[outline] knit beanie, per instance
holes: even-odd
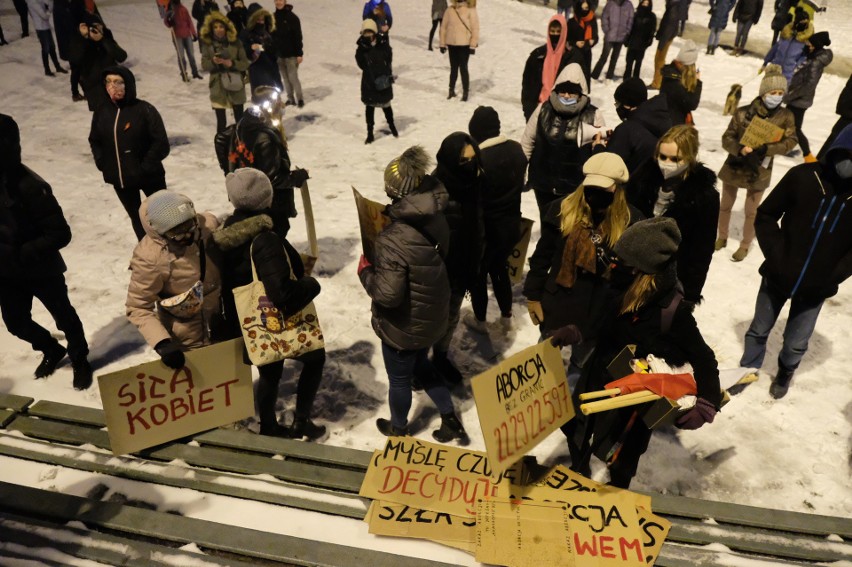
[[[681,47],[675,59],[685,65],[693,65],[697,62],[698,54],[698,46],[691,40],[686,40]]]
[[[626,106],[637,107],[647,100],[648,96],[647,88],[644,81],[636,77],[632,77],[627,79],[616,88],[614,95],[616,102]]]
[[[607,152],[601,152],[590,157],[585,163],[583,167],[584,178],[583,185],[597,187],[608,188],[615,184],[622,184],[627,182],[629,177],[629,172],[622,158],[618,154]]]
[[[365,31],[371,31],[375,34],[379,33],[377,25],[375,21],[371,19],[366,19],[362,21],[361,31],[362,35]]]
[[[225,184],[229,200],[235,208],[250,211],[261,211],[271,207],[273,199],[273,190],[271,182],[265,173],[257,169],[251,168],[240,168],[226,176]]]
[[[613,251],[625,264],[634,267],[647,274],[656,274],[663,270],[666,265],[676,253],[681,240],[681,234],[675,220],[669,217],[656,217],[638,222],[626,229],[614,247]]]
[[[780,90],[786,92],[788,87],[788,83],[786,78],[783,74],[781,65],[771,64],[764,69],[764,76],[760,84],[759,91],[759,96],[763,96],[767,93],[774,90]]]
[[[189,198],[181,194],[164,189],[156,192],[147,199],[147,215],[148,223],[156,233],[162,235],[181,224],[196,217],[194,206]]]
[[[827,47],[832,44],[827,30],[822,32],[818,32],[813,34],[808,41],[813,46],[814,50]]]
[[[413,146],[404,151],[402,155],[392,160],[386,167],[384,177],[386,195],[393,199],[398,199],[406,196],[414,189],[419,186],[430,164],[430,158],[423,146]]]
[[[469,123],[469,132],[471,136],[478,144],[488,139],[493,138],[499,135],[501,125],[498,113],[493,107],[487,106],[479,106],[474,112]]]

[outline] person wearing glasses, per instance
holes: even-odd
[[[218,227],[218,221],[212,213],[197,214],[192,201],[183,194],[161,189],[152,195],[140,206],[138,214],[146,234],[134,249],[130,264],[131,276],[126,299],[126,316],[160,357],[163,363],[170,368],[181,369],[185,363],[183,351],[201,347],[210,344],[210,324],[218,309],[221,284],[216,258],[211,256],[211,250],[217,250],[210,242],[212,231]]]
[[[165,172],[162,162],[169,154],[170,146],[161,116],[153,105],[136,97],[135,77],[129,69],[117,65],[103,71],[103,87],[111,103],[102,105],[95,110],[88,140],[97,168],[102,172],[104,181],[111,184],[130,218],[137,240],[142,240],[146,233],[138,215],[138,210],[141,203],[140,190],[148,196],[159,190],[166,188]]]
[[[684,298],[694,304],[700,301],[713,253],[720,208],[720,197],[716,187],[716,174],[698,160],[699,142],[698,131],[691,125],[676,125],[662,136],[656,146],[656,159],[647,163],[630,176],[627,189],[629,202],[637,208],[646,218],[665,217],[674,218],[682,237],[676,256],[678,278],[683,286]]]

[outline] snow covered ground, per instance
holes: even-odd
[[[317,404],[317,420],[329,426],[329,444],[371,450],[384,443],[373,422],[387,413],[387,384],[377,340],[369,325],[369,301],[354,274],[361,246],[350,185],[374,200],[384,200],[382,176],[386,164],[411,144],[422,144],[434,155],[446,134],[466,128],[471,114],[479,103],[497,108],[506,134],[519,139],[523,126],[519,101],[521,72],[528,52],[542,42],[551,10],[510,0],[492,0],[480,3],[481,44],[471,62],[471,102],[446,101],[448,57],[426,50],[430,1],[394,1],[395,112],[401,138],[392,138],[379,117],[376,143],[364,146],[365,126],[354,53],[362,6],[361,0],[315,0],[294,3],[305,33],[305,59],[301,71],[306,107],[289,111],[286,122],[293,164],[309,169],[321,254],[316,270],[324,291],[316,301],[330,353]],[[695,432],[665,431],[655,435],[634,483],[637,489],[813,513],[852,517],[852,394],[848,374],[852,359],[843,338],[852,326],[852,287],[848,284],[825,304],[808,352],[787,397],[776,402],[767,395],[785,314],[770,339],[768,361],[759,381],[734,399],[711,425]],[[105,185],[93,164],[86,140],[91,116],[83,103],[72,103],[66,77],[44,77],[35,36],[0,48],[0,111],[14,116],[22,127],[24,161],[52,185],[75,235],[65,254],[71,298],[85,325],[97,374],[121,369],[157,357],[123,316],[130,254],[135,243],[129,223],[110,186]],[[230,209],[212,147],[215,122],[205,81],[181,84],[170,39],[152,1],[105,2],[101,12],[130,57],[128,62],[138,79],[138,94],[159,108],[174,146],[165,164],[170,188],[192,197],[198,209],[223,214]],[[2,457],[0,480],[83,495],[97,483],[194,517],[469,565],[475,564],[465,554],[431,544],[373,538],[360,523],[179,489],[157,487]],[[734,208],[730,249],[716,253],[697,319],[722,368],[736,367],[759,283],[760,252],[756,245],[743,263],[729,261],[742,228],[742,200]],[[705,95],[695,117],[702,139],[701,159],[717,171],[725,159],[719,140],[729,120],[720,114],[729,86],[755,75],[761,61],[747,57],[734,59],[718,51],[716,57],[699,56]],[[100,408],[96,387],[82,393],[72,390],[69,364],[45,381],[31,378],[39,357],[2,328],[0,332],[0,392]],[[470,377],[486,369],[500,356],[533,344],[537,337],[519,292],[514,309],[516,328],[506,337],[494,325],[486,340],[460,324],[451,356]],[[846,78],[826,74],[804,125],[813,146],[818,149],[835,121],[834,106]],[[485,448],[469,389],[459,389],[455,399],[475,448]],[[816,20],[833,31],[836,52],[846,50],[839,40],[852,15],[848,2],[834,2],[828,15]],[[427,397],[419,394],[411,414],[418,435],[428,440],[439,419]],[[557,432],[534,452],[541,463],[567,462],[564,438]],[[616,84],[594,83],[592,96],[612,126],[618,121],[611,100]],[[281,381],[282,411],[292,409],[296,374]],[[4,10],[2,20],[7,39],[17,38],[17,18]],[[782,157],[776,161],[775,179],[801,160]],[[706,4],[696,1],[691,14],[700,26],[706,21]],[[297,218],[290,239],[304,248],[306,236]],[[525,215],[538,218],[533,195],[524,195]],[[768,12],[752,37],[769,37]],[[745,86],[743,102],[757,95],[758,80]],[[45,326],[51,319],[39,305],[34,314]],[[643,77],[651,76],[651,51],[643,65]]]

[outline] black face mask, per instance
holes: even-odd
[[[560,35],[549,35],[549,41],[552,49],[556,49],[560,39]]]
[[[614,193],[598,187],[584,187],[584,198],[594,213],[604,211],[613,203],[614,197]]]
[[[633,113],[636,109],[629,109],[621,105],[616,105],[616,112],[619,118],[623,121],[628,119]]]
[[[474,160],[468,161],[470,162],[460,164],[458,168],[458,176],[463,179],[468,180],[472,180],[476,178],[479,174],[479,168],[478,163]]]

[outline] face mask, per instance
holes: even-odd
[[[808,23],[807,21],[803,21],[796,24],[796,30],[802,32],[800,31],[805,31],[808,27]]]
[[[552,49],[556,49],[560,39],[560,35],[549,35],[549,41]]]
[[[608,208],[613,203],[614,197],[614,193],[598,187],[584,187],[584,197],[587,203],[593,211],[602,211]]]
[[[852,178],[852,159],[847,158],[841,161],[840,161],[835,164],[835,169],[839,177],[843,179],[848,179]]]
[[[622,121],[627,120],[631,116],[635,109],[631,110],[621,105],[616,105],[616,112],[618,116]]]
[[[783,100],[783,95],[770,95],[768,94],[763,97],[763,101],[765,105],[768,109],[774,109],[780,105]]]
[[[566,106],[572,106],[576,104],[578,100],[577,98],[566,98],[558,95],[558,99],[560,103]]]
[[[474,159],[470,161],[459,165],[459,177],[466,179],[472,179],[476,178],[479,174],[479,169],[478,165]]]
[[[658,160],[658,165],[665,179],[669,179],[679,175],[686,171],[688,165],[685,163],[678,164],[667,161]]]

